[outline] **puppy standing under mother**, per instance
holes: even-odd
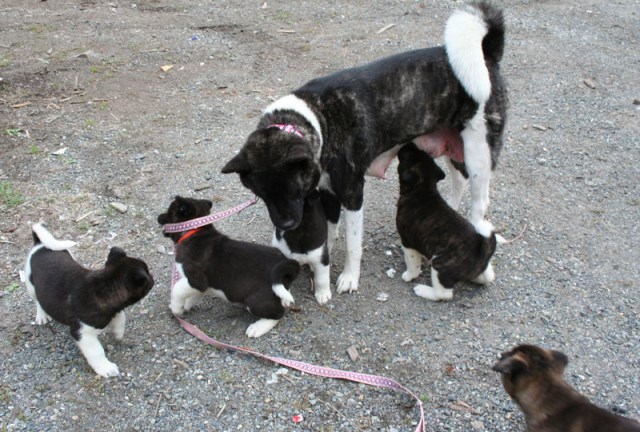
[[[300,226],[306,195],[318,187],[323,194],[323,204],[328,221],[329,250],[335,239],[341,208],[345,210],[346,252],[344,268],[337,281],[337,293],[350,292],[358,289],[362,251],[364,183],[366,174],[383,178],[387,167],[403,145],[412,142],[433,157],[446,156],[453,184],[449,204],[457,209],[466,182],[465,177],[470,178],[471,203],[470,220],[475,226],[482,226],[489,201],[489,185],[491,173],[502,145],[502,136],[506,118],[507,95],[499,70],[504,46],[504,23],[502,11],[485,2],[478,2],[453,13],[446,23],[443,46],[409,51],[378,60],[364,66],[344,70],[311,81],[267,107],[253,132],[237,155],[222,168],[223,173],[238,173],[243,184],[265,202],[271,219],[278,230],[290,230]]]

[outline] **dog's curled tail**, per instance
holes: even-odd
[[[271,271],[271,282],[274,293],[283,301],[283,304],[290,304],[294,303],[294,299],[288,289],[291,284],[297,277],[300,271],[300,265],[297,261],[290,259],[286,259],[276,264]]]
[[[40,223],[37,223],[32,226],[33,238],[36,245],[40,243],[42,244],[47,248],[54,251],[59,251],[66,250],[76,245],[76,242],[69,240],[59,240],[55,239],[51,233]]]
[[[445,27],[445,48],[449,62],[456,76],[466,91],[477,103],[482,104],[489,99],[491,92],[491,83],[486,61],[497,64],[503,57],[505,25],[502,11],[486,2],[472,3],[468,8],[454,12],[448,20]]]

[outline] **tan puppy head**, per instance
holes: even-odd
[[[499,361],[491,368],[500,373],[504,387],[508,394],[517,401],[521,395],[533,386],[539,385],[551,378],[562,380],[563,373],[568,363],[568,359],[566,355],[558,351],[546,349],[532,345],[520,345],[509,351],[501,354]]]

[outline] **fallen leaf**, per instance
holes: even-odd
[[[174,65],[164,65],[159,68],[164,72],[166,72],[168,71],[174,67]]]

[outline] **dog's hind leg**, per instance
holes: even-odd
[[[464,176],[453,164],[450,158],[445,158],[448,169],[449,175],[451,179],[451,189],[449,198],[447,200],[448,205],[453,209],[457,211],[459,207],[462,197],[465,188],[467,184],[467,180]]]
[[[438,273],[432,266],[431,273],[432,286],[423,285],[419,284],[414,287],[414,291],[418,296],[434,301],[445,301],[453,299],[453,289],[445,288],[440,282],[438,278]]]
[[[490,149],[487,140],[487,130],[484,115],[484,104],[480,104],[477,113],[467,124],[461,133],[464,144],[464,158],[465,166],[469,175],[470,182],[471,202],[470,221],[473,223],[483,220],[489,204],[489,186],[491,174],[491,158]]]
[[[30,297],[35,302],[36,306],[36,312],[35,323],[38,325],[44,325],[52,321],[52,319],[44,310],[41,306],[37,299],[35,292],[35,288],[29,280],[29,274],[27,274],[25,281],[27,292]]]
[[[115,339],[119,341],[123,339],[125,330],[126,317],[124,311],[120,311],[120,312],[116,314],[109,324],[111,330],[115,338]]]
[[[362,251],[363,223],[363,211],[361,207],[359,210],[345,210],[344,215],[345,221],[346,251],[345,266],[337,281],[337,293],[351,292],[358,289]]]
[[[186,277],[183,277],[176,282],[171,291],[171,300],[170,307],[172,312],[177,315],[181,315],[187,310],[187,302],[190,308],[202,295],[200,291],[190,286]],[[192,300],[193,296],[197,299]]]
[[[263,335],[275,327],[280,321],[276,319],[263,318],[248,326],[245,334],[249,337],[255,338],[259,337]]]
[[[406,248],[403,245],[402,250],[403,248],[406,270],[402,275],[402,279],[407,282],[408,282],[418,277],[421,271],[422,258],[422,254],[415,250],[416,249]]]
[[[111,362],[106,358],[104,350],[97,336],[103,331],[82,323],[76,342],[80,350],[90,365],[97,374],[106,378],[110,377],[119,376],[119,371],[117,365]]]
[[[493,267],[491,263],[490,262],[484,272],[477,276],[473,281],[473,282],[484,285],[487,285],[491,283],[495,280],[495,273]]]

